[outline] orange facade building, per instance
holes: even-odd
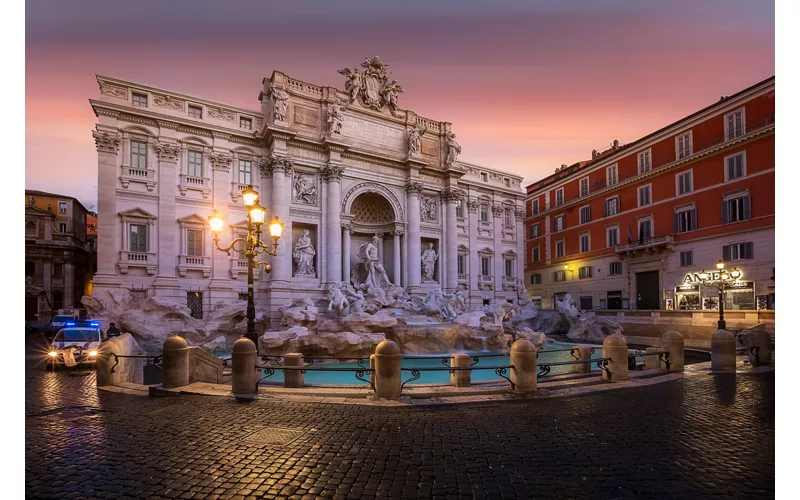
[[[607,151],[592,153],[593,159],[558,169],[555,173],[526,187],[526,285],[530,297],[544,308],[553,308],[554,302],[568,292],[580,309],[694,310],[718,308],[717,289],[704,287],[694,276],[704,269],[711,270],[720,259],[730,268],[737,267],[744,273],[739,283],[725,294],[725,307],[730,310],[774,309],[775,150],[774,137],[775,88],[773,76],[623,147],[616,143]]]

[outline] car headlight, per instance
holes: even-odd
[[[55,357],[59,354],[55,351],[50,351],[49,354],[50,357]]]
[[[89,356],[92,357],[93,357],[97,356],[97,351],[95,350],[93,350],[89,352]]]

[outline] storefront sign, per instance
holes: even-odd
[[[725,286],[730,290],[754,290],[754,282],[750,281],[746,282],[735,282]]]
[[[703,281],[700,277],[700,273],[687,273],[684,278],[683,283],[686,284],[700,283]],[[705,281],[719,281],[721,278],[721,273],[718,271],[711,272],[707,272],[709,278]],[[739,283],[738,282],[733,284],[735,285]],[[727,272],[726,275],[730,275]],[[742,274],[740,274],[741,279]]]
[[[684,284],[679,286],[675,287],[675,293],[699,292],[699,284]]]

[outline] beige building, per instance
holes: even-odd
[[[308,84],[277,71],[263,81],[258,95],[261,109],[245,109],[98,75],[99,94],[89,101],[98,119],[94,135],[98,152],[98,272],[94,281],[94,295],[122,286],[142,296],[157,295],[188,305],[197,318],[223,303],[240,299],[246,292],[246,261],[214,249],[207,218],[216,208],[226,219],[221,245],[244,233],[246,214],[241,198],[242,189],[251,184],[259,191],[269,219],[277,215],[285,226],[276,257],[264,258],[273,266],[269,275],[257,275],[256,306],[278,319],[278,308],[295,298],[323,299],[328,284],[347,280],[361,260],[359,249],[377,234],[380,258],[390,281],[420,295],[434,288],[466,291],[471,305],[489,304],[515,298],[523,269],[523,196],[520,176],[460,161],[461,148],[448,122],[434,121],[397,106],[402,88],[389,75],[384,64],[375,56],[356,68],[344,70],[345,90]],[[292,252],[302,237],[304,253]]]

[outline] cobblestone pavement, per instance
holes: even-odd
[[[774,372],[758,375],[698,376],[646,387],[554,399],[423,407],[373,407],[257,401],[241,404],[228,399],[198,396],[166,398],[137,397],[95,390],[93,375],[76,375],[67,371],[45,372],[30,359],[26,371],[26,496],[30,498],[337,498],[601,498],[774,498]]]

